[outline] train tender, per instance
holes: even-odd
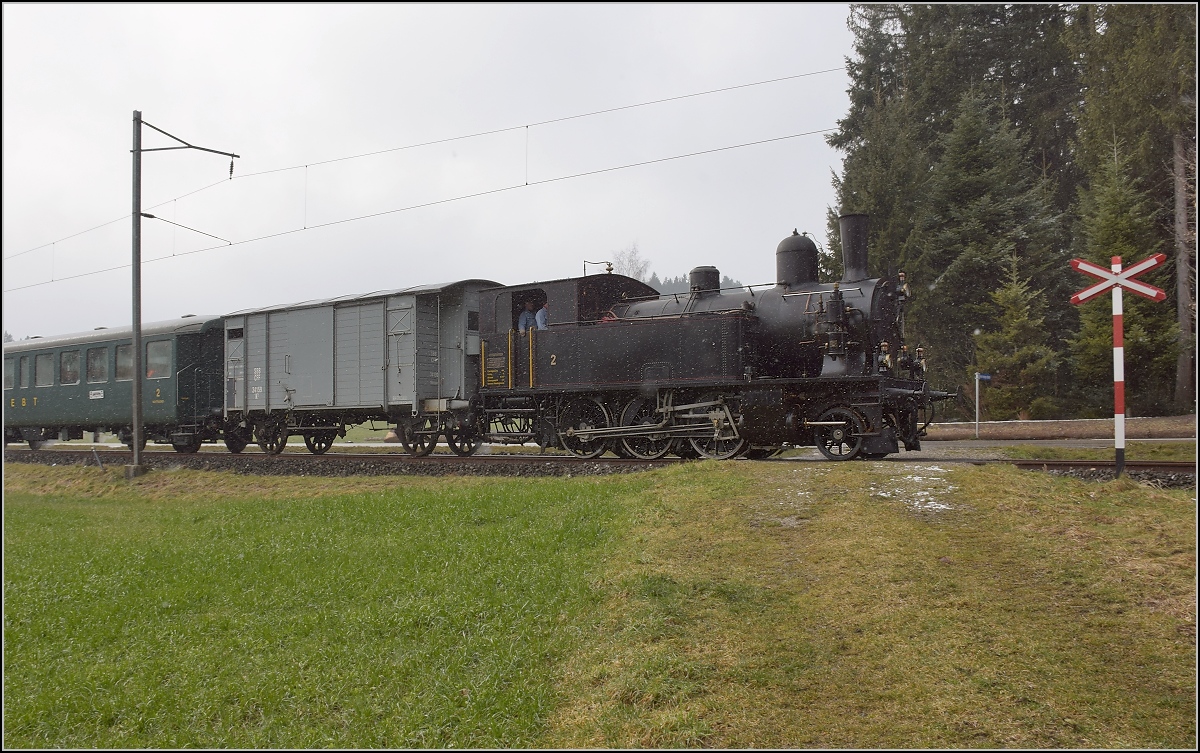
[[[81,439],[86,431],[115,431],[123,443],[132,443],[131,423],[133,366],[132,326],[49,338],[33,338],[4,345],[4,442],[26,441],[36,450],[44,441]],[[172,445],[179,452],[196,452],[203,441],[219,439],[223,431],[221,362],[222,338],[221,317],[189,315],[178,319],[142,325],[145,372],[142,409],[144,420],[143,445],[147,438]]]
[[[908,292],[899,275],[869,279],[866,268],[866,215],[847,215],[840,218],[845,273],[838,283],[817,282],[817,247],[810,238],[795,233],[776,248],[777,282],[773,285],[721,290],[719,270],[702,266],[691,271],[689,294],[663,295],[634,279],[610,274],[483,290],[480,295],[482,372],[469,423],[458,432],[493,441],[536,439],[543,445],[558,444],[580,457],[594,457],[610,450],[620,455],[649,459],[675,452],[686,456],[724,459],[743,454],[765,458],[787,446],[816,445],[827,458],[881,457],[900,449],[918,450],[936,402],[953,396],[929,389],[924,379],[924,354],[909,354],[903,340],[903,307]],[[549,306],[551,322],[546,330],[518,331],[518,317],[526,301]]]

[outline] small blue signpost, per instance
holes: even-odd
[[[979,385],[980,381],[991,381],[991,375],[978,372],[975,372],[975,412],[976,416],[975,421],[975,438],[979,439]]]

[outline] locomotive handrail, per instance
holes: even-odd
[[[823,295],[831,292],[827,290],[815,290],[813,291],[801,291],[781,294],[783,298],[805,295],[810,297],[814,295]],[[843,293],[852,291],[862,293],[862,287],[855,287],[853,288],[842,288],[840,289]]]
[[[753,288],[766,288],[779,286],[777,282],[724,287],[702,291],[689,291],[681,292],[661,293],[655,296],[640,296],[623,298],[626,301],[633,302],[651,300],[655,300],[669,296],[677,298],[680,296],[687,296],[692,295],[697,292],[702,292],[734,290],[740,290],[744,288],[750,290],[753,296]]]

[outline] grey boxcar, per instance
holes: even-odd
[[[230,426],[244,441],[254,437],[265,452],[280,453],[290,435],[300,434],[312,453],[325,453],[337,436],[344,436],[346,427],[373,419],[395,424],[403,438],[411,426],[438,427],[454,444],[455,427],[465,418],[471,397],[477,392],[479,373],[479,290],[498,285],[489,280],[467,280],[235,312],[225,317],[224,410]]]

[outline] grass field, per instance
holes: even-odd
[[[154,472],[130,485],[114,470],[5,466],[5,747],[627,746],[812,747],[1195,747],[1195,493],[1153,489],[1125,479],[1101,485],[1006,468],[850,463],[795,468],[779,463],[700,463],[629,476],[528,480],[258,478],[188,471]]]

